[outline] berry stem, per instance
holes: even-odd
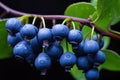
[[[68,18],[64,19],[65,20],[61,23],[64,24],[67,22],[71,21],[71,18]]]
[[[72,20],[71,24],[72,23],[74,31],[76,28],[75,29],[75,24]]]
[[[32,23],[34,25],[35,22],[37,18],[37,16],[35,16]]]
[[[90,38],[92,41],[94,32],[95,27],[93,25],[91,32]]]
[[[46,28],[45,21],[43,16],[41,16],[42,24],[43,22],[43,27]]]
[[[29,15],[24,15],[24,16],[17,18],[20,19],[22,21],[25,19],[27,19],[33,15],[27,14]]]

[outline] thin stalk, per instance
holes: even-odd
[[[75,29],[75,24],[72,20],[71,24],[72,23],[74,31],[76,28]]]
[[[34,25],[37,18],[37,16],[35,16],[32,23]]]
[[[45,21],[43,15],[41,18],[43,25],[44,28],[46,28],[46,26]]]
[[[95,27],[93,25],[91,32],[90,38],[92,41],[94,32]]]
[[[71,21],[71,18],[68,18],[64,19],[65,20],[61,23],[64,24],[67,22]]]

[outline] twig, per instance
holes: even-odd
[[[15,10],[5,5],[1,2],[0,3],[0,7],[6,11],[6,13],[8,13],[18,16],[29,15],[27,14],[33,15],[31,17],[37,16],[40,17],[42,16],[46,19],[54,20],[53,19],[63,20],[67,18],[71,18],[72,21],[76,21],[82,23],[80,24],[88,25],[90,25],[88,26],[92,28],[93,24],[95,28],[95,31],[99,33],[104,36],[108,36],[115,39],[120,40],[120,35],[119,34],[115,34],[107,31],[105,31],[91,22],[91,21],[88,17],[88,19],[79,18],[70,16],[58,15],[44,15],[34,14],[22,12]]]

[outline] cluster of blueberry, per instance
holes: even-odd
[[[41,75],[45,75],[47,70],[49,69],[54,61],[58,61],[63,68],[65,68],[65,70],[69,72],[72,67],[76,64],[78,68],[78,69],[83,70],[84,73],[87,80],[96,80],[100,77],[99,76],[98,66],[104,62],[106,58],[105,54],[101,51],[99,50],[103,47],[104,43],[104,40],[99,38],[101,37],[98,35],[93,36],[93,38],[91,39],[87,38],[86,40],[83,40],[83,36],[80,30],[75,29],[71,29],[71,31],[66,25],[62,24],[55,24],[51,29],[47,28],[42,28],[38,29],[35,25],[31,24],[28,24],[22,25],[21,21],[20,21],[16,18],[10,18],[6,23],[6,30],[8,31],[8,35],[7,40],[9,44],[13,47],[13,52],[15,56],[25,59],[26,61],[33,64],[36,68],[37,69],[41,71]],[[72,45],[73,53],[68,51],[66,51],[65,54],[62,46],[61,47],[61,42],[64,38],[65,39]]]

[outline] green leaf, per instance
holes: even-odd
[[[97,5],[97,0],[91,0],[91,3],[96,9]]]
[[[104,44],[102,50],[108,48],[109,45],[111,40],[110,39],[109,37],[105,36],[103,37],[104,41]]]
[[[92,0],[92,4],[96,4],[94,3],[97,2],[97,9],[94,13],[92,17],[94,21],[94,23],[102,29],[108,31],[109,30],[108,27],[112,24],[118,23],[116,22],[120,20],[120,8],[119,10],[120,6],[120,0]],[[106,37],[105,40],[105,46],[108,46],[110,42],[110,38]],[[104,47],[103,49],[107,48],[108,47]]]
[[[105,63],[103,63],[100,67],[100,68],[112,71],[120,71],[120,55],[117,55],[119,54],[111,50],[105,49],[107,50],[102,50],[106,55],[106,59]]]
[[[60,43],[64,51],[64,53],[67,52],[67,47],[68,49],[67,44],[67,43],[66,39],[63,39]]]
[[[4,20],[0,20],[0,59],[3,59],[11,57],[13,55],[12,52],[12,48],[8,45],[7,38],[7,32],[5,28],[5,23],[7,20],[5,18]]]
[[[96,19],[95,24],[99,26],[103,29],[107,31],[108,31],[108,27],[111,25],[113,25],[120,21],[120,0],[97,0],[97,9],[95,13],[94,14],[93,18],[95,18]],[[109,30],[114,33],[120,34],[120,32],[115,31],[113,30]],[[109,45],[109,42],[106,41],[105,44],[107,42]],[[97,16],[96,18],[94,17]]]
[[[78,70],[77,66],[75,64],[71,70],[71,73],[75,79],[76,80],[86,80],[86,79],[83,72],[81,71],[83,70]]]
[[[105,30],[108,31],[108,27],[113,19],[114,15],[112,10],[111,10],[113,6],[114,4],[115,6],[114,2],[115,4],[115,0],[98,0],[97,3],[97,9],[95,13],[93,15],[93,19],[95,19],[94,22],[96,25]],[[109,1],[109,5],[108,3]]]
[[[120,0],[92,0],[92,4],[94,5],[96,1],[97,3],[97,9],[93,16],[94,20],[95,18],[95,23],[103,29],[106,30],[108,30],[108,26],[112,24],[112,25],[116,24],[119,20],[120,22],[120,8],[119,10],[120,6]]]
[[[113,7],[112,5],[113,10],[112,10],[114,13],[114,17],[111,24],[113,25],[119,22],[120,20],[120,0],[113,0],[114,2]],[[115,5],[114,6],[114,4],[115,4]]]
[[[91,15],[92,15],[95,10],[95,8],[89,3],[83,2],[80,2],[72,4],[70,6],[69,5],[65,11],[65,15],[77,17],[82,18],[86,18],[86,19]]]
[[[72,45],[66,40],[68,39],[63,39],[60,43],[64,51],[64,53],[68,51],[68,52],[72,52],[73,53],[72,49]]]

